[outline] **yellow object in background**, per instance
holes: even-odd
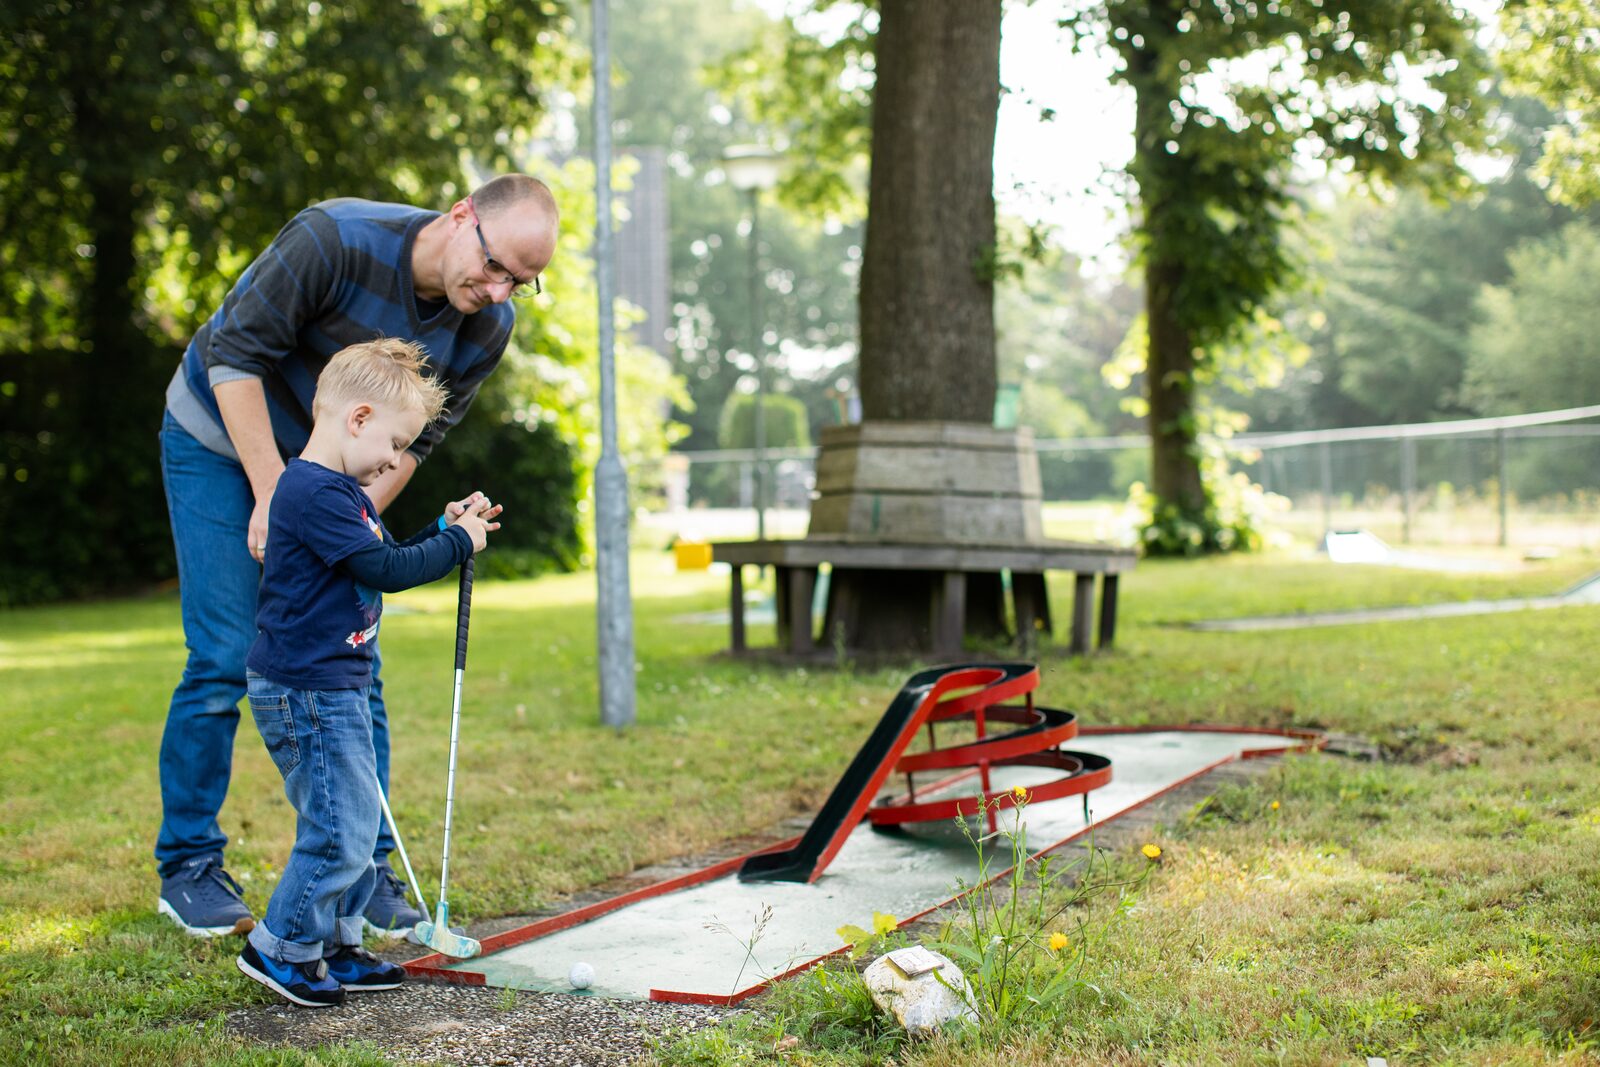
[[[712,562],[712,551],[709,543],[677,541],[673,547],[677,571],[707,570]]]

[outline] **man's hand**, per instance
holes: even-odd
[[[255,377],[219,383],[213,390],[224,424],[251,485],[255,503],[247,530],[247,548],[256,561],[263,562],[268,530],[268,509],[278,480],[284,469],[273,435],[261,381]]]
[[[503,507],[492,503],[481,491],[475,491],[469,497],[446,504],[444,510],[449,525],[455,525],[462,516],[472,511],[484,522],[486,531],[492,531],[500,529],[500,523],[492,521],[502,513]]]
[[[247,544],[251,554],[257,562],[263,563],[267,540],[269,511],[272,495],[268,494],[258,495],[249,522],[247,532]]]

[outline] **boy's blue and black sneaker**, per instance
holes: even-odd
[[[235,962],[240,971],[295,1004],[308,1007],[325,1007],[342,1005],[346,995],[342,984],[333,978],[325,961],[321,959],[297,963],[274,960],[261,954],[254,945],[248,943]]]
[[[364,918],[367,930],[380,936],[395,938],[410,936],[416,923],[423,921],[427,916],[409,903],[406,896],[407,884],[399,878],[388,863],[377,863],[376,868],[376,883],[364,912]]]
[[[359,946],[342,946],[338,951],[325,957],[328,975],[335,980],[348,992],[394,990],[406,979],[406,973],[401,966],[383,960]]]
[[[163,878],[158,905],[159,913],[168,917],[192,936],[212,937],[249,933],[255,925],[255,918],[243,900],[241,888],[224,869],[220,855],[208,855],[189,860],[172,876]]]

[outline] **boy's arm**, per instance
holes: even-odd
[[[427,540],[437,536],[449,528],[448,522],[442,526],[437,518],[406,539],[396,543],[395,547],[402,548],[411,547],[422,543]]]
[[[394,593],[433,581],[447,574],[473,554],[472,536],[459,526],[451,526],[441,532],[435,527],[399,546],[378,541],[345,557],[339,565],[360,583],[384,593]]]
[[[400,548],[417,544],[440,533],[457,522],[464,515],[471,512],[486,523],[486,530],[490,532],[500,529],[500,523],[492,521],[503,512],[503,506],[493,504],[478,490],[463,499],[447,503],[441,516],[428,524],[408,538],[397,543]]]

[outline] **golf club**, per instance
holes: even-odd
[[[474,560],[470,556],[461,566],[458,605],[458,618],[443,847],[440,889],[434,921],[420,921],[413,930],[421,943],[444,955],[462,959],[478,955],[482,948],[478,941],[452,931],[448,924],[447,884],[462,685],[466,659]]]
[[[420,891],[420,884],[409,861],[408,855],[382,786],[381,782],[377,782],[377,789],[383,816],[393,838],[409,881],[409,887],[416,899],[422,913],[426,916],[429,910],[428,906]]]

